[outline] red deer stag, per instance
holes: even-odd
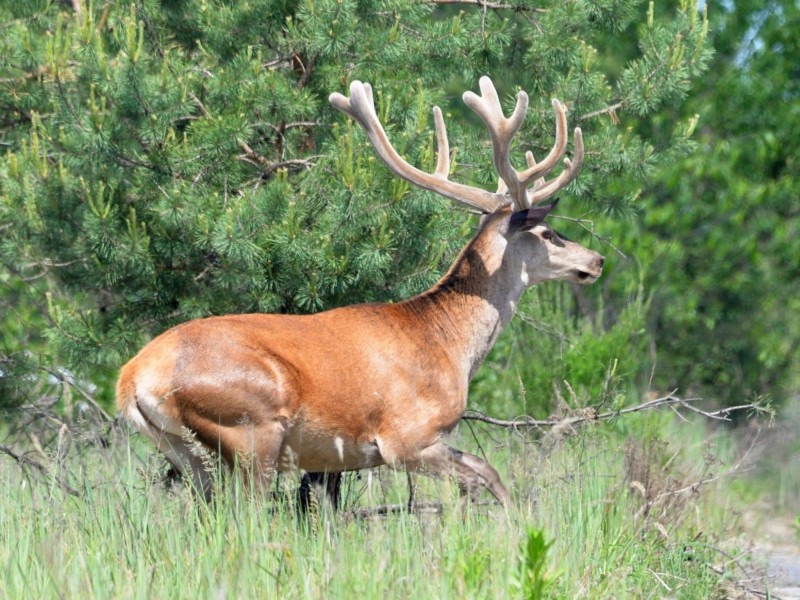
[[[500,179],[497,193],[449,181],[450,159],[443,117],[438,107],[433,110],[439,155],[434,173],[425,173],[406,162],[392,147],[376,114],[370,85],[353,81],[348,98],[334,92],[329,102],[361,124],[382,161],[397,175],[422,188],[438,193],[485,212],[477,234],[460,253],[452,267],[432,289],[400,303],[347,306],[311,315],[246,314],[197,319],[172,328],[155,338],[121,369],[116,397],[121,413],[154,442],[178,471],[191,477],[196,487],[209,495],[212,479],[195,446],[219,453],[227,465],[245,465],[242,471],[261,487],[267,485],[273,472],[293,469],[334,473],[386,465],[441,476],[454,475],[465,495],[485,486],[503,506],[510,498],[495,469],[479,457],[449,447],[444,440],[465,412],[469,382],[512,315],[525,288],[546,280],[569,280],[585,285],[601,276],[604,259],[599,254],[564,238],[543,221],[553,205],[536,206],[569,183],[579,172],[583,156],[581,129],[575,128],[573,160],[565,159],[562,173],[547,182],[544,177],[560,162],[568,143],[565,107],[555,99],[556,141],[550,153],[538,164],[528,152],[526,169],[517,171],[509,159],[511,142],[527,113],[528,97],[520,91],[513,114],[506,119],[490,78],[480,79],[481,96],[466,91],[464,101],[484,121],[491,135],[494,165]]]

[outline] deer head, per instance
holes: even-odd
[[[441,110],[437,106],[433,110],[438,149],[437,164],[434,173],[427,173],[409,164],[392,147],[376,113],[371,86],[357,81],[351,82],[349,99],[338,93],[331,94],[330,101],[333,106],[349,115],[361,125],[381,159],[393,173],[419,187],[436,192],[487,214],[502,214],[504,221],[497,229],[507,242],[506,259],[519,266],[519,276],[525,287],[547,280],[569,280],[581,284],[591,284],[601,275],[604,259],[597,253],[569,240],[543,221],[557,203],[541,204],[570,183],[577,175],[583,163],[584,149],[581,128],[574,129],[574,154],[572,159],[564,157],[562,173],[550,180],[544,179],[561,161],[565,153],[568,139],[566,109],[557,99],[552,102],[556,118],[555,144],[542,162],[537,162],[531,152],[526,153],[527,167],[521,171],[512,166],[510,156],[512,140],[522,126],[528,107],[528,96],[523,90],[518,93],[516,105],[510,117],[504,115],[496,89],[488,77],[482,77],[479,82],[481,95],[468,91],[463,94],[464,101],[484,122],[489,132],[493,148],[493,162],[498,175],[498,189],[494,193],[448,180],[451,168],[448,138]]]

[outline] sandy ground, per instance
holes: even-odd
[[[796,553],[790,553],[776,552],[767,556],[767,574],[770,585],[770,592],[776,596],[784,600],[800,600],[800,554]]]
[[[764,522],[760,529],[759,541],[757,543],[756,554],[762,556],[766,563],[769,590],[774,596],[783,600],[800,600],[800,534],[789,520],[776,519]]]

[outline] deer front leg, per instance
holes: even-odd
[[[338,472],[309,472],[302,475],[300,486],[298,490],[298,499],[300,511],[304,514],[308,512],[311,504],[311,495],[324,490],[325,496],[330,504],[333,512],[338,512],[341,496],[341,491],[342,473]]]
[[[411,466],[412,469],[430,473],[443,477],[454,475],[458,481],[462,495],[472,495],[481,487],[485,487],[498,501],[504,507],[510,507],[510,497],[497,472],[488,462],[476,456],[450,447],[440,441],[420,451],[418,465]]]

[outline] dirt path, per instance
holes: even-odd
[[[797,552],[777,551],[767,555],[767,574],[770,585],[770,592],[783,600],[800,600],[800,556]]]
[[[777,519],[761,524],[757,553],[765,558],[770,592],[782,600],[800,600],[800,539],[794,525],[787,520]]]

